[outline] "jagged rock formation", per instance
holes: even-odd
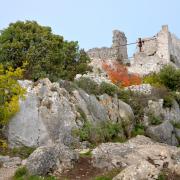
[[[180,170],[179,172],[180,167],[179,160],[180,149],[176,147],[170,146],[163,144],[153,142],[152,140],[146,137],[142,136],[137,136],[137,137],[129,140],[125,143],[104,143],[95,148],[92,152],[93,155],[92,160],[93,166],[104,169],[125,168],[121,173],[112,179],[115,180],[123,180],[132,179],[136,180],[153,179],[157,179],[160,172],[163,168],[169,169],[175,174],[180,175]]]
[[[102,122],[109,121],[123,125],[125,134],[130,134],[133,128],[133,123],[134,115],[132,110],[130,106],[114,97],[114,98],[107,95],[102,95],[97,98],[93,95],[88,95],[85,91],[78,89],[74,89],[71,93],[64,89],[62,83],[51,83],[48,79],[44,79],[39,81],[35,83],[26,80],[18,82],[23,86],[27,88],[26,100],[20,100],[20,111],[11,120],[8,126],[7,134],[10,147],[24,146],[32,146],[36,147],[44,145],[51,145],[60,141],[62,144],[71,145],[78,140],[72,136],[72,129],[81,128],[84,122],[84,118],[89,121],[96,124]]]

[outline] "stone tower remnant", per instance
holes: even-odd
[[[111,60],[117,60],[122,63],[125,61],[123,60],[128,58],[127,52],[127,48],[126,43],[127,45],[127,39],[124,33],[118,30],[114,30],[113,32],[113,36],[112,45],[110,48],[105,47],[99,48],[95,48],[91,49],[88,51],[87,52],[90,58],[94,59]]]
[[[143,76],[154,72],[158,72],[164,65],[170,64],[178,68],[179,67],[180,69],[180,39],[179,39],[169,32],[168,25],[163,25],[161,30],[155,36],[147,38],[142,39],[144,42],[142,46],[142,51],[134,54],[134,58],[132,60],[128,69],[130,73],[137,73]]]

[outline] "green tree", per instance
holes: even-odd
[[[78,42],[70,41],[72,42],[65,41],[62,36],[57,35],[53,34],[50,27],[41,26],[37,22],[33,21],[25,21],[27,22],[17,21],[19,22],[9,24],[9,27],[1,31],[0,40],[0,63],[3,63],[5,67],[10,66],[14,68],[21,67],[23,64],[23,62],[27,62],[28,64],[26,68],[24,76],[29,79],[36,79],[46,77],[50,78],[50,80],[55,81],[61,78],[65,79],[72,80],[76,74],[80,72],[84,73],[89,69],[88,65],[89,59],[85,52],[79,49]]]

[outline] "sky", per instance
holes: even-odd
[[[162,25],[168,24],[170,31],[180,38],[180,0],[0,0],[1,9],[0,14],[0,28],[1,30],[8,27],[9,23],[19,20],[23,21],[26,20],[35,20],[40,24],[46,26],[51,26],[53,33],[61,35],[67,40],[79,41],[80,48],[83,48],[87,50],[94,47],[101,47],[105,46],[110,47],[112,43],[112,31],[115,29],[121,30],[125,33],[129,43],[136,41],[138,37],[150,37],[157,33],[161,28]],[[129,58],[135,50],[135,46],[128,46],[128,50]]]

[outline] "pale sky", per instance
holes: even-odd
[[[53,32],[57,34],[63,35],[66,40],[77,40],[79,43],[81,48],[89,49],[89,48],[106,46],[110,48],[112,41],[112,30],[117,29],[125,32],[129,42],[135,42],[138,37],[147,37],[152,36],[158,32],[163,24],[168,24],[170,31],[180,37],[180,0],[0,0],[1,9],[0,14],[0,29],[7,27],[9,23],[19,20],[35,20],[42,25],[48,26],[52,27]],[[131,56],[135,48],[134,46],[129,49],[129,56]]]

